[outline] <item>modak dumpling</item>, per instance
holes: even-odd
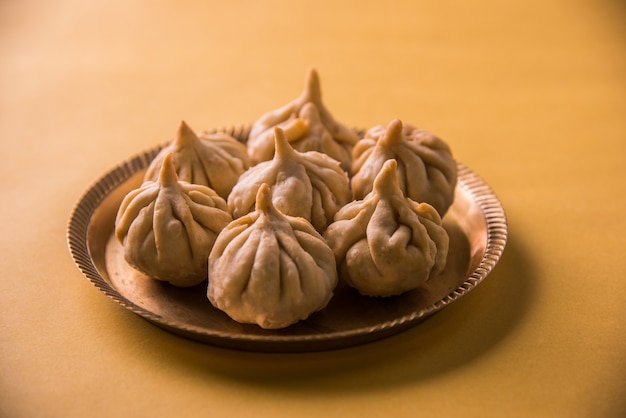
[[[132,191],[125,197],[118,211],[115,226],[116,237],[123,246],[126,261],[136,269],[155,279],[169,282],[175,286],[186,287],[198,284],[207,278],[207,259],[218,234],[232,219],[228,211],[225,200],[209,187],[178,181],[171,155],[167,154],[164,158],[158,181],[146,181],[139,188]]]
[[[364,199],[351,202],[337,213],[334,221],[325,232],[324,237],[335,253],[340,277],[362,294],[369,296],[387,296],[396,295],[419,287],[440,273],[445,266],[448,250],[449,238],[442,225],[441,217],[433,207],[425,203],[417,203],[405,197],[399,186],[397,176],[397,164],[395,160],[388,160],[375,179],[373,189]]]
[[[314,69],[310,69],[307,74],[305,89],[298,98],[278,109],[267,113],[254,123],[251,129],[247,145],[250,157],[253,164],[272,159],[274,152],[274,135],[273,128],[277,126],[284,130],[286,136],[296,150],[303,151],[317,151],[325,153],[340,162],[346,172],[350,167],[352,146],[359,140],[355,131],[336,121],[322,102],[320,84],[318,74]]]
[[[300,152],[293,149],[281,128],[274,128],[276,152],[272,160],[260,163],[247,170],[240,178],[228,198],[228,206],[233,218],[238,218],[254,210],[257,192],[263,183],[271,186],[274,206],[283,213],[292,216],[299,216],[309,220],[320,233],[332,220],[335,213],[352,199],[347,174],[342,170],[337,161],[326,155],[315,151]]]
[[[165,155],[172,154],[173,161],[179,180],[210,187],[226,200],[232,188],[241,174],[250,166],[250,162],[245,145],[226,133],[220,132],[198,135],[183,121],[179,126],[175,139],[158,154],[147,169],[144,180],[157,180]]]
[[[430,203],[442,217],[453,202],[457,176],[457,166],[447,143],[427,131],[415,128],[396,119],[387,126],[378,126],[371,128],[353,149],[353,159],[351,169],[351,187],[355,199],[363,199],[372,189],[373,181],[385,162],[390,159],[397,159],[398,178],[400,186],[406,196],[418,202]]]
[[[207,295],[212,304],[238,322],[257,324],[263,328],[273,329],[286,327],[325,307],[330,300],[338,280],[334,254],[322,237],[309,222],[301,218],[284,215],[273,206],[270,187],[264,184],[259,187],[256,199],[256,210],[232,222],[224,228],[218,237],[209,258],[209,280]]]

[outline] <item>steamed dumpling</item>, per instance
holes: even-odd
[[[294,323],[325,307],[330,300],[338,280],[334,254],[327,244],[308,221],[301,218],[284,215],[273,206],[270,187],[264,184],[259,187],[256,199],[256,210],[230,223],[219,235],[209,258],[209,282],[207,295],[212,304],[240,323],[254,323],[264,328],[282,328]]]
[[[208,134],[203,134],[199,136],[183,121],[179,126],[175,139],[158,154],[147,169],[144,180],[157,180],[165,156],[171,154],[179,180],[210,187],[225,199],[240,176],[250,165],[245,145],[226,133],[219,132]]]
[[[385,162],[390,159],[397,159],[398,180],[401,188],[406,196],[418,202],[430,203],[442,217],[453,202],[457,176],[457,166],[447,143],[427,131],[415,128],[396,119],[387,126],[378,126],[371,128],[353,149],[353,160],[351,168],[351,187],[355,199],[362,199],[370,192],[375,178]]]
[[[123,246],[126,261],[136,269],[158,280],[166,281],[176,286],[186,287],[198,284],[207,278],[207,259],[218,234],[232,219],[227,210],[226,202],[213,190],[205,186],[178,181],[172,159],[172,155],[168,154],[164,158],[158,181],[146,181],[139,188],[132,191],[125,197],[118,211],[115,226],[116,237]]]
[[[279,127],[284,130],[286,137],[291,143],[294,149],[301,151],[317,151],[322,152],[339,161],[345,170],[349,170],[351,159],[351,151],[358,138],[355,131],[336,121],[324,105],[321,98],[321,91],[318,74],[314,69],[309,69],[307,76],[305,89],[298,98],[278,109],[267,113],[254,123],[251,129],[247,145],[250,157],[253,164],[272,159],[274,152],[274,127]]]
[[[374,182],[373,191],[363,199],[349,203],[336,214],[335,219],[325,232],[324,237],[335,253],[340,277],[362,294],[369,296],[387,296],[396,295],[419,287],[440,273],[445,266],[448,251],[449,239],[438,213],[433,207],[425,203],[417,203],[405,197],[399,186],[396,172],[397,164],[395,160],[387,160]]]
[[[276,152],[272,160],[263,162],[247,170],[240,178],[228,198],[228,207],[235,219],[254,210],[256,194],[262,184],[271,186],[274,206],[283,213],[292,216],[299,216],[309,220],[318,231],[322,231],[331,222],[334,215],[339,209],[351,200],[348,176],[340,167],[337,161],[326,155],[315,151],[299,152],[293,149],[280,128],[274,128],[275,136]]]

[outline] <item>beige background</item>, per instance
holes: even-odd
[[[0,220],[0,417],[193,417],[198,416],[315,417],[374,416],[497,417],[626,417],[626,260],[626,192],[626,5],[619,0],[435,1],[154,1],[4,0],[0,2]],[[509,246],[493,274],[471,294],[416,328],[377,343],[334,352],[285,355],[245,353],[206,346],[163,332],[105,297],[81,275],[68,254],[65,238],[67,220],[77,199],[96,178],[129,156],[171,138],[181,118],[197,130],[249,122],[300,94],[306,69],[312,65],[320,72],[325,103],[338,119],[352,126],[364,127],[398,118],[431,130],[449,142],[457,159],[479,173],[495,190],[506,209],[510,225]]]

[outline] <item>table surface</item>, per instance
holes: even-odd
[[[0,184],[2,188],[0,251],[0,417],[228,416],[283,417],[405,416],[466,417],[626,417],[626,256],[626,181],[626,4],[617,0],[379,2],[367,1],[147,1],[9,0],[0,2]],[[349,126],[367,127],[399,118],[434,132],[449,143],[456,158],[481,175],[502,200],[509,223],[509,241],[499,265],[476,290],[420,325],[395,336],[354,348],[307,354],[267,354],[235,351],[196,343],[161,330],[110,300],[83,277],[71,259],[66,244],[66,224],[77,199],[99,176],[128,157],[171,138],[182,119],[197,130],[250,122],[298,96],[308,67],[319,70],[326,105],[337,118]]]

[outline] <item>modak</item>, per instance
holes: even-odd
[[[431,204],[442,217],[453,202],[457,176],[457,164],[447,143],[427,131],[413,127],[396,119],[386,126],[376,126],[368,130],[365,135],[353,149],[353,159],[351,167],[351,187],[355,199],[362,199],[372,190],[374,179],[388,159],[397,159],[398,180],[400,187],[406,196],[417,202]]]
[[[194,286],[207,279],[207,259],[219,232],[232,220],[227,208],[225,200],[209,187],[178,181],[171,154],[167,154],[164,158],[159,177],[156,181],[146,181],[138,188],[126,195],[118,211],[115,226],[115,235],[124,248],[124,255],[127,262],[137,270],[155,279],[169,282],[175,286],[184,287]]]
[[[234,219],[240,217],[254,210],[257,192],[262,184],[267,184],[272,188],[273,205],[286,215],[304,217],[321,233],[331,221],[338,210],[351,200],[348,176],[341,168],[336,160],[324,154],[314,151],[300,152],[292,148],[282,129],[275,127],[274,136],[276,152],[272,159],[255,165],[242,174],[228,198],[228,206]]]
[[[306,318],[325,307],[330,300],[338,280],[334,254],[322,237],[309,222],[302,218],[285,215],[273,206],[270,186],[262,183],[256,195],[256,210],[229,223],[219,235],[209,258],[209,280],[207,295],[212,304],[238,322],[255,324],[268,329],[283,328]]]
[[[150,164],[143,180],[157,180],[165,155],[172,154],[172,158],[179,180],[210,187],[218,193],[225,200],[239,177],[250,165],[246,146],[225,132],[206,133],[198,135],[183,121],[179,126],[175,139],[160,152]]]
[[[340,162],[344,170],[348,170],[350,166],[352,146],[359,140],[356,131],[347,127],[343,123],[338,123],[322,102],[320,84],[318,74],[314,69],[310,69],[307,74],[305,89],[299,97],[278,109],[267,113],[258,119],[252,126],[247,143],[249,154],[253,164],[272,159],[274,152],[274,127],[279,127],[284,130],[286,137],[295,149],[301,151],[318,151],[326,154]]]
[[[353,201],[344,207],[336,214],[334,222],[325,230],[324,237],[335,254],[340,276],[348,284],[367,296],[388,296],[397,295],[424,285],[429,279],[438,275],[445,266],[450,238],[442,225],[441,217],[433,207],[426,203],[418,203],[405,197],[398,184],[396,160],[387,160],[374,181],[373,190],[362,200]]]

